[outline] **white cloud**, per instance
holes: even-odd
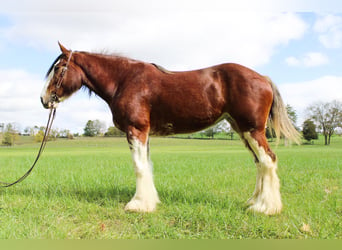
[[[275,11],[279,12],[292,11],[297,11],[306,12],[310,11],[321,12],[336,12],[342,10],[342,6],[340,0],[327,0],[323,1],[301,0],[260,0],[256,1],[252,0],[213,0],[209,1],[205,0],[189,0],[185,1],[181,0],[166,1],[154,0],[146,0],[142,1],[136,0],[99,0],[95,1],[91,0],[76,0],[72,1],[68,0],[51,1],[47,0],[13,0],[11,1],[4,1],[1,6],[3,11],[35,11],[39,12],[44,11],[62,11],[66,12],[85,11],[103,11],[124,10],[128,10],[132,13],[140,12],[142,9],[149,14],[149,13],[157,11],[161,9],[169,9],[173,11],[181,9],[194,10],[202,9],[219,8],[229,11],[240,11],[251,10],[259,12],[262,11]]]
[[[309,52],[303,56],[299,58],[300,57],[294,57],[292,56],[285,59],[286,63],[290,66],[303,67],[315,67],[327,64],[329,63],[329,59],[325,54],[318,52]]]
[[[342,101],[342,77],[338,76],[324,76],[310,81],[283,83],[278,85],[281,94],[284,100],[284,102],[294,107],[298,114],[299,117],[298,124],[300,126],[306,117],[305,111],[308,106],[318,101],[327,102],[334,100],[338,100]]]
[[[108,12],[30,12],[13,14],[14,24],[4,32],[7,39],[14,42],[25,40],[29,45],[41,48],[56,49],[56,41],[60,40],[68,47],[78,50],[94,50],[104,48],[109,50],[118,51],[138,59],[155,62],[176,70],[208,66],[213,64],[231,61],[238,62],[254,68],[268,62],[278,46],[287,44],[292,40],[301,38],[307,29],[307,25],[298,15],[290,13],[248,12],[228,12],[224,10],[227,5],[222,8],[203,10],[166,10],[153,12],[149,11],[150,15],[145,15],[143,9],[149,9],[149,7],[142,7],[141,12],[123,12],[119,10]]]
[[[27,126],[45,126],[47,121],[48,111],[43,108],[40,99],[40,94],[44,84],[43,80],[39,77],[22,70],[0,70],[0,123],[13,123],[20,124],[22,130]],[[69,129],[73,132],[82,132],[85,125],[88,120],[93,120],[98,119],[105,122],[107,126],[112,126],[111,115],[108,107],[103,101],[96,97],[88,98],[86,93],[81,91],[68,100],[60,104],[57,113],[56,119],[53,127],[63,129]]]
[[[168,9],[172,10],[187,9],[187,10],[215,8],[219,7],[224,8],[229,6],[229,10],[237,11],[246,10],[253,10],[260,11],[264,10],[268,11],[272,10],[283,11],[294,10],[291,1],[297,1],[296,6],[298,6],[298,1],[294,0],[260,0],[256,2],[252,0],[246,0],[234,1],[228,0],[224,1],[220,0],[212,0],[209,2],[205,0],[190,0],[186,1],[178,0],[171,1],[149,0],[140,1],[134,0],[103,0],[91,1],[87,0],[77,1],[61,0],[57,1],[37,0],[21,1],[23,0],[14,0],[10,1],[7,1],[2,4],[2,9],[6,11],[35,11],[39,12],[44,11],[66,11],[70,12],[79,11],[104,11],[129,10],[134,13],[139,12],[142,8],[147,13],[158,11],[161,9]]]
[[[42,82],[38,76],[30,74],[22,70],[0,70],[0,77],[1,81],[0,86],[0,122],[4,123],[15,122],[23,124],[33,124],[35,121],[37,125],[45,122],[41,119],[42,115],[42,111],[39,98],[40,95],[39,86],[42,86]]]
[[[321,16],[316,22],[314,25],[314,31],[318,32],[319,34],[319,41],[327,48],[341,48],[342,46],[342,17],[330,14],[330,15]]]
[[[308,30],[308,25],[299,15],[292,13],[259,11],[235,11],[245,5],[247,1],[166,1],[111,1],[95,1],[85,4],[75,1],[55,1],[31,0],[19,4],[12,1],[3,2],[2,11],[8,9],[5,5],[19,6],[17,10],[6,13],[10,18],[11,27],[2,27],[2,34],[9,43],[20,43],[24,41],[30,45],[43,50],[56,50],[58,39],[69,48],[77,50],[96,50],[105,49],[139,59],[160,64],[172,70],[183,70],[197,68],[230,61],[237,62],[253,68],[268,63],[279,47],[284,47],[293,40],[301,39]],[[44,83],[38,77],[22,71],[17,71],[4,83],[0,83],[0,117],[5,117],[8,122],[13,121],[25,125],[45,125],[48,113],[40,106],[39,95]],[[85,93],[79,93],[62,103],[58,109],[55,126],[81,132],[87,120],[101,119],[111,126],[111,114],[106,104],[98,98],[88,98]],[[341,91],[341,78],[332,76],[306,82],[279,84],[280,89],[286,102],[292,105],[301,112],[313,101],[336,99]],[[319,34],[323,44],[324,36],[332,43],[325,46],[341,46],[338,36],[340,30],[339,21],[324,21],[323,15],[317,22],[314,28]],[[290,66],[313,67],[329,63],[329,59],[322,52],[311,52],[298,57],[289,57],[286,61]],[[30,86],[27,94],[17,94],[14,90],[24,82]],[[269,6],[258,1],[252,1],[255,6]],[[6,79],[7,71],[0,73],[0,79]],[[3,93],[14,93],[6,101]],[[269,1],[271,6],[278,5],[277,1]]]
[[[88,97],[88,93],[81,90],[70,98],[59,104],[57,111],[56,121],[54,126],[60,128],[65,128],[69,129],[73,132],[83,133],[83,130],[88,120],[95,120],[97,119],[104,122],[107,127],[113,126],[111,111],[106,103],[98,97],[94,96]]]

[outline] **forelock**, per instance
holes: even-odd
[[[60,54],[54,61],[50,67],[47,73],[46,74],[45,78],[48,78],[49,75],[59,60],[62,58],[63,54]]]

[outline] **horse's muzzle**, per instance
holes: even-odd
[[[40,97],[41,101],[42,104],[44,108],[48,109],[49,107],[49,103],[47,102],[48,103],[44,102],[44,101],[43,97]]]
[[[59,101],[57,100],[54,99],[56,98],[50,98],[48,102],[45,102],[43,97],[39,98],[41,99],[41,102],[44,108],[49,109],[53,108],[57,108]]]

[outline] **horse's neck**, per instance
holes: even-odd
[[[127,63],[124,58],[113,56],[113,57],[94,54],[84,54],[82,55],[82,59],[79,63],[87,79],[84,83],[84,85],[103,99],[107,102],[110,102],[113,97],[114,96],[119,83],[121,81],[123,69]]]

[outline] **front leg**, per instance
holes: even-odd
[[[126,205],[125,210],[137,212],[151,212],[156,209],[156,205],[160,202],[158,196],[153,180],[152,168],[152,164],[149,158],[149,151],[148,134],[132,128],[128,132],[127,138],[130,145],[136,178],[136,192],[134,196],[130,202]]]

